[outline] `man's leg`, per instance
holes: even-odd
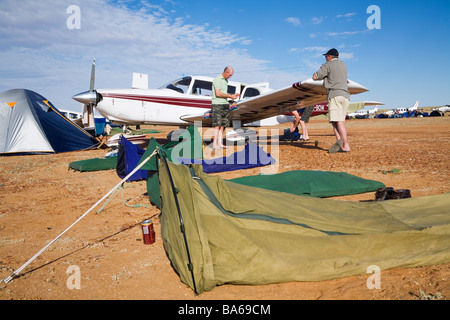
[[[302,139],[306,140],[310,140],[307,129],[306,123],[304,121],[300,120],[300,124],[302,129]]]
[[[345,125],[345,122],[341,121],[340,121],[336,123],[338,133],[343,142],[342,150],[345,151],[350,151],[350,146],[348,140],[347,133]]]
[[[337,141],[341,139],[341,137],[339,133],[338,127],[337,126],[337,122],[331,122],[335,136],[336,136],[336,141]]]
[[[298,112],[296,111],[298,110],[296,110],[292,111],[292,112],[294,116],[293,124],[292,125],[290,129],[290,132],[293,133],[298,126],[300,121],[300,117]]]
[[[218,143],[219,139],[219,134],[220,128],[221,127],[217,126],[215,127],[214,128],[213,145],[213,149],[218,149],[219,147]]]
[[[214,128],[213,147],[214,150],[217,150],[225,148],[225,147],[223,144],[223,137],[224,127],[222,126],[218,126]]]
[[[310,118],[314,108],[315,107],[312,106],[305,108],[299,121],[302,128],[302,139],[305,140],[310,140],[310,138],[307,129],[307,123],[309,123]]]
[[[344,146],[344,136],[347,140],[345,127],[344,125],[344,132],[341,131],[342,127],[339,123],[343,124],[343,122],[337,121],[335,122],[331,122],[336,138],[336,143],[329,149],[329,153],[336,153],[342,151],[349,151],[348,141],[347,141],[347,145],[348,149],[343,150]]]
[[[222,125],[219,129],[218,136],[218,140],[217,145],[218,143],[218,148],[220,148],[220,149],[224,147],[223,144],[223,136],[224,128]]]

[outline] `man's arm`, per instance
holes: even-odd
[[[323,80],[328,74],[328,69],[326,64],[323,64],[320,69],[313,75],[313,80]]]
[[[221,89],[217,89],[216,87],[215,92],[216,97],[221,98],[230,98],[235,99],[239,97],[240,95],[236,93],[237,94],[232,95],[228,93],[221,93],[223,92],[219,90]]]

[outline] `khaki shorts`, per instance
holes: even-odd
[[[329,122],[340,122],[345,121],[349,104],[349,100],[347,98],[340,96],[336,96],[338,97],[333,98],[328,101],[328,107],[329,111],[328,116]]]

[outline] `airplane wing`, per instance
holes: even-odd
[[[291,86],[276,90],[271,91],[252,98],[239,101],[237,105],[237,109],[230,112],[230,120],[239,120],[243,124],[249,123],[293,111],[297,103],[302,102],[304,106],[312,106],[327,101],[327,93],[322,80],[316,81],[311,78],[304,81],[295,83]],[[204,119],[203,113],[202,115],[185,115],[181,119],[188,122],[202,121],[204,126],[210,124],[211,119]],[[358,94],[368,91],[368,89],[353,81],[349,80],[348,82],[350,94]]]
[[[375,101],[364,101],[364,105],[367,106],[377,106],[384,105],[384,103]]]

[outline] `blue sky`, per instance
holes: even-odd
[[[243,0],[239,1],[174,0],[150,1],[62,0],[26,1],[0,0],[0,92],[16,88],[26,88],[42,94],[61,109],[80,110],[80,105],[71,99],[72,95],[88,89],[92,58],[96,60],[96,88],[130,88],[133,72],[149,73],[149,87],[156,88],[169,81],[188,74],[217,76],[227,64],[235,68],[233,80],[251,83],[268,81],[274,90],[308,78],[324,63],[323,53],[333,47],[338,49],[349,70],[349,78],[369,88],[370,92],[352,97],[352,101],[374,100],[384,102],[387,108],[410,107],[418,100],[421,107],[450,104],[450,40],[450,1],[377,1],[294,1],[290,0],[264,1]],[[368,29],[367,22],[374,13],[366,11],[371,4],[380,8],[380,29]],[[75,16],[70,6],[79,8],[79,16]]]

